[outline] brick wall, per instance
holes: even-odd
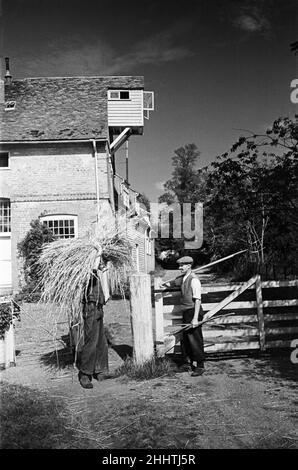
[[[91,143],[83,144],[52,144],[7,146],[6,151],[9,151],[10,169],[0,171],[0,189],[2,197],[10,197],[11,199],[26,198],[49,195],[53,197],[57,195],[84,194],[96,194],[95,173],[95,163]],[[107,160],[107,156],[104,145],[98,145],[98,171],[100,184],[99,187],[101,197],[107,197],[109,192],[107,175],[108,169]]]
[[[19,289],[22,276],[22,261],[18,256],[17,247],[17,243],[22,240],[30,228],[30,222],[38,217],[43,213],[44,215],[63,214],[76,215],[78,222],[78,236],[82,236],[87,233],[94,233],[96,228],[97,206],[95,199],[73,199],[75,200],[53,201],[18,202],[12,203],[12,279],[14,292]],[[108,200],[100,199],[101,211],[112,214],[111,206]]]
[[[30,228],[30,222],[41,215],[68,214],[77,216],[79,236],[95,229],[97,213],[95,167],[95,161],[91,144],[70,144],[54,144],[10,146],[4,150],[10,152],[10,169],[0,171],[0,197],[10,198],[11,202],[12,258],[12,278],[14,291],[19,290],[22,261],[18,259],[17,244],[25,235]],[[100,210],[107,217],[112,217],[113,201],[111,190],[109,165],[104,143],[98,145],[98,166]]]

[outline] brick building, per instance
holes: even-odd
[[[88,232],[94,232],[97,220],[107,217],[112,221],[115,213],[115,153],[131,135],[142,135],[144,123],[144,86],[143,77],[122,76],[106,77],[27,78],[13,81],[6,60],[6,76],[0,79],[0,107],[1,121],[0,144],[0,287],[2,291],[9,290],[11,285],[16,292],[20,286],[21,262],[18,258],[17,245],[27,232],[33,219],[39,218],[52,229],[56,237],[68,238],[82,236]],[[138,259],[135,267],[149,272],[144,261]]]
[[[114,175],[115,203],[117,210],[121,210],[126,209],[139,216],[138,221],[135,226],[132,234],[128,228],[127,234],[131,241],[133,246],[133,253],[132,253],[134,265],[137,271],[149,273],[155,269],[155,258],[154,239],[151,235],[151,226],[148,212],[146,210],[138,200],[139,193],[132,189],[125,179],[115,173]]]

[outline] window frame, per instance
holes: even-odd
[[[108,90],[108,100],[111,101],[131,101],[131,99],[130,90]],[[129,97],[127,98],[121,98],[121,93],[124,92],[125,92],[129,94]],[[111,93],[119,93],[119,96],[117,97],[111,97]]]
[[[14,100],[9,100],[5,102],[5,106],[4,110],[7,111],[11,111],[15,110],[16,106],[16,101]],[[6,107],[10,104],[13,104],[13,107]]]
[[[4,232],[6,231],[0,231],[0,238],[7,237],[11,237],[11,206],[11,202],[9,198],[0,198],[0,203],[8,203],[9,213],[8,218],[9,216],[9,222],[8,226],[10,229],[10,231]],[[1,223],[0,226],[2,225]],[[4,227],[4,224],[3,225]]]
[[[8,151],[0,151],[0,157],[2,153],[3,154],[7,155],[8,159],[8,166],[3,167],[1,166],[0,165],[0,170],[9,170],[10,168],[10,152]]]
[[[52,221],[70,221],[70,220],[74,221],[74,236],[60,236],[53,233],[54,238],[58,240],[79,238],[78,237],[78,216],[74,214],[46,214],[48,215],[43,215],[39,217],[39,218],[42,223]],[[48,225],[46,226],[50,229]]]

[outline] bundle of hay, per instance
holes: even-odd
[[[40,270],[41,302],[46,303],[55,303],[62,309],[66,308],[70,315],[72,323],[81,321],[82,301],[87,291],[88,285],[95,268],[101,259],[111,267],[109,277],[114,285],[122,281],[123,277],[123,272],[129,272],[132,265],[132,245],[134,220],[131,224],[129,239],[126,234],[127,231],[121,221],[102,237],[89,236],[84,238],[58,240],[44,245],[39,261]]]

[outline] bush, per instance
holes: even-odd
[[[40,293],[38,289],[39,279],[38,273],[39,269],[39,257],[44,243],[48,243],[54,241],[54,237],[51,231],[38,219],[37,219],[30,222],[31,228],[22,241],[18,243],[18,250],[24,261],[23,267],[24,271],[25,286],[23,286],[21,293],[23,301],[30,302],[34,302],[38,301],[40,297]]]
[[[5,333],[7,331],[8,331],[13,320],[15,319],[19,320],[20,318],[20,308],[13,300],[12,305],[11,302],[0,303],[0,339],[4,339]]]

